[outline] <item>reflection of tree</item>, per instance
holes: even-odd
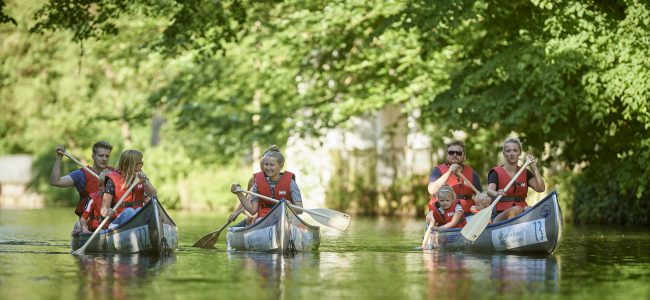
[[[136,254],[131,255],[81,256],[78,257],[80,268],[80,286],[79,293],[84,293],[79,298],[91,299],[100,295],[103,297],[115,299],[125,299],[128,297],[127,290],[129,286],[137,285],[137,283],[154,274],[165,265],[176,262],[175,255],[164,257],[153,257]]]

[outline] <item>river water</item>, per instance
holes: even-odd
[[[69,233],[75,219],[71,209],[49,209],[45,210],[0,210],[0,299],[302,299],[519,299],[523,298],[538,299],[650,299],[650,230],[634,228],[584,227],[566,226],[562,242],[555,254],[547,256],[485,255],[415,250],[423,235],[423,220],[354,217],[350,228],[344,233],[323,227],[321,247],[318,253],[300,254],[290,257],[259,253],[230,253],[225,250],[226,231],[222,232],[215,250],[192,248],[192,244],[202,236],[223,224],[228,216],[222,215],[169,212],[178,225],[180,244],[175,254],[166,258],[154,258],[137,255],[87,255],[79,257],[69,254]]]

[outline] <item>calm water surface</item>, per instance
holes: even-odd
[[[405,219],[366,219],[354,217],[350,228],[345,233],[323,228],[321,248],[318,253],[297,255],[293,257],[256,253],[229,253],[225,251],[225,230],[214,250],[192,248],[192,244],[202,236],[223,224],[227,216],[221,215],[169,212],[179,227],[180,247],[173,256],[161,259],[135,255],[89,255],[78,257],[71,255],[69,249],[69,233],[75,219],[71,209],[52,209],[48,210],[0,210],[0,299],[203,299],[460,299],[570,298],[575,299],[650,299],[650,230],[634,228],[580,227],[567,226],[558,252],[550,256],[483,255],[414,250],[421,240],[424,221]]]

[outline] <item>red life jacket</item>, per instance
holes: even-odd
[[[117,215],[113,216],[116,218],[126,207],[138,208],[144,206],[144,200],[145,196],[144,191],[144,183],[139,182],[134,188],[126,197],[122,204],[117,209]],[[128,189],[131,186],[126,183],[126,179],[123,177],[119,171],[115,171],[108,174],[108,175],[112,180],[115,187],[115,194],[112,201],[111,206],[112,207],[118,202]]]
[[[474,192],[469,185],[464,184],[464,180],[459,176],[455,174],[451,174],[448,179],[446,183],[451,186],[455,193],[458,200],[459,200],[464,212],[466,213],[470,213],[470,209],[475,203],[472,197],[475,193]],[[472,168],[464,164],[462,174],[468,179],[473,181],[473,174],[474,172]],[[449,165],[443,164],[438,166],[439,171],[440,170],[441,174],[445,174],[449,169]],[[430,210],[433,210],[433,204],[437,202],[437,198],[434,194],[430,200],[428,205]]]
[[[90,199],[88,204],[86,208],[83,212],[82,217],[87,220],[88,228],[90,231],[94,231],[101,223],[102,219],[101,212],[102,203],[103,199],[101,198],[102,193],[97,192],[90,194]]]
[[[452,221],[455,211],[456,207],[459,203],[458,199],[453,202],[449,209],[446,209],[443,215],[434,205],[434,209],[431,210],[433,218],[438,225],[439,226],[446,224]],[[461,228],[466,225],[466,221],[464,215],[462,215],[460,220],[457,225],[451,228]]]
[[[290,187],[290,183],[295,174],[285,171],[282,175],[275,188],[272,192],[269,184],[266,179],[264,172],[260,172],[253,174],[258,193],[278,200],[285,199],[293,203]],[[258,218],[265,217],[276,203],[266,200],[260,198],[259,201]]]
[[[511,207],[516,206],[524,207],[527,206],[526,199],[528,192],[527,173],[525,170],[517,177],[512,185],[501,198],[496,205],[497,212],[501,212]],[[491,170],[495,172],[498,176],[497,190],[505,188],[512,178],[506,171],[503,165],[492,168]],[[517,172],[520,170],[520,166],[515,171]]]
[[[75,214],[81,217],[90,199],[89,196],[90,194],[98,192],[98,188],[99,182],[98,178],[93,175],[84,168],[79,169],[84,173],[85,179],[85,190],[81,191],[78,191],[80,198],[78,203],[75,209]],[[111,167],[107,168],[112,171],[115,170]],[[91,169],[88,165],[87,168]]]

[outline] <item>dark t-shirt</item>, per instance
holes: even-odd
[[[75,187],[79,192],[85,191],[86,187],[86,180],[84,172],[80,169],[78,169],[73,171],[68,174],[72,179]]]

